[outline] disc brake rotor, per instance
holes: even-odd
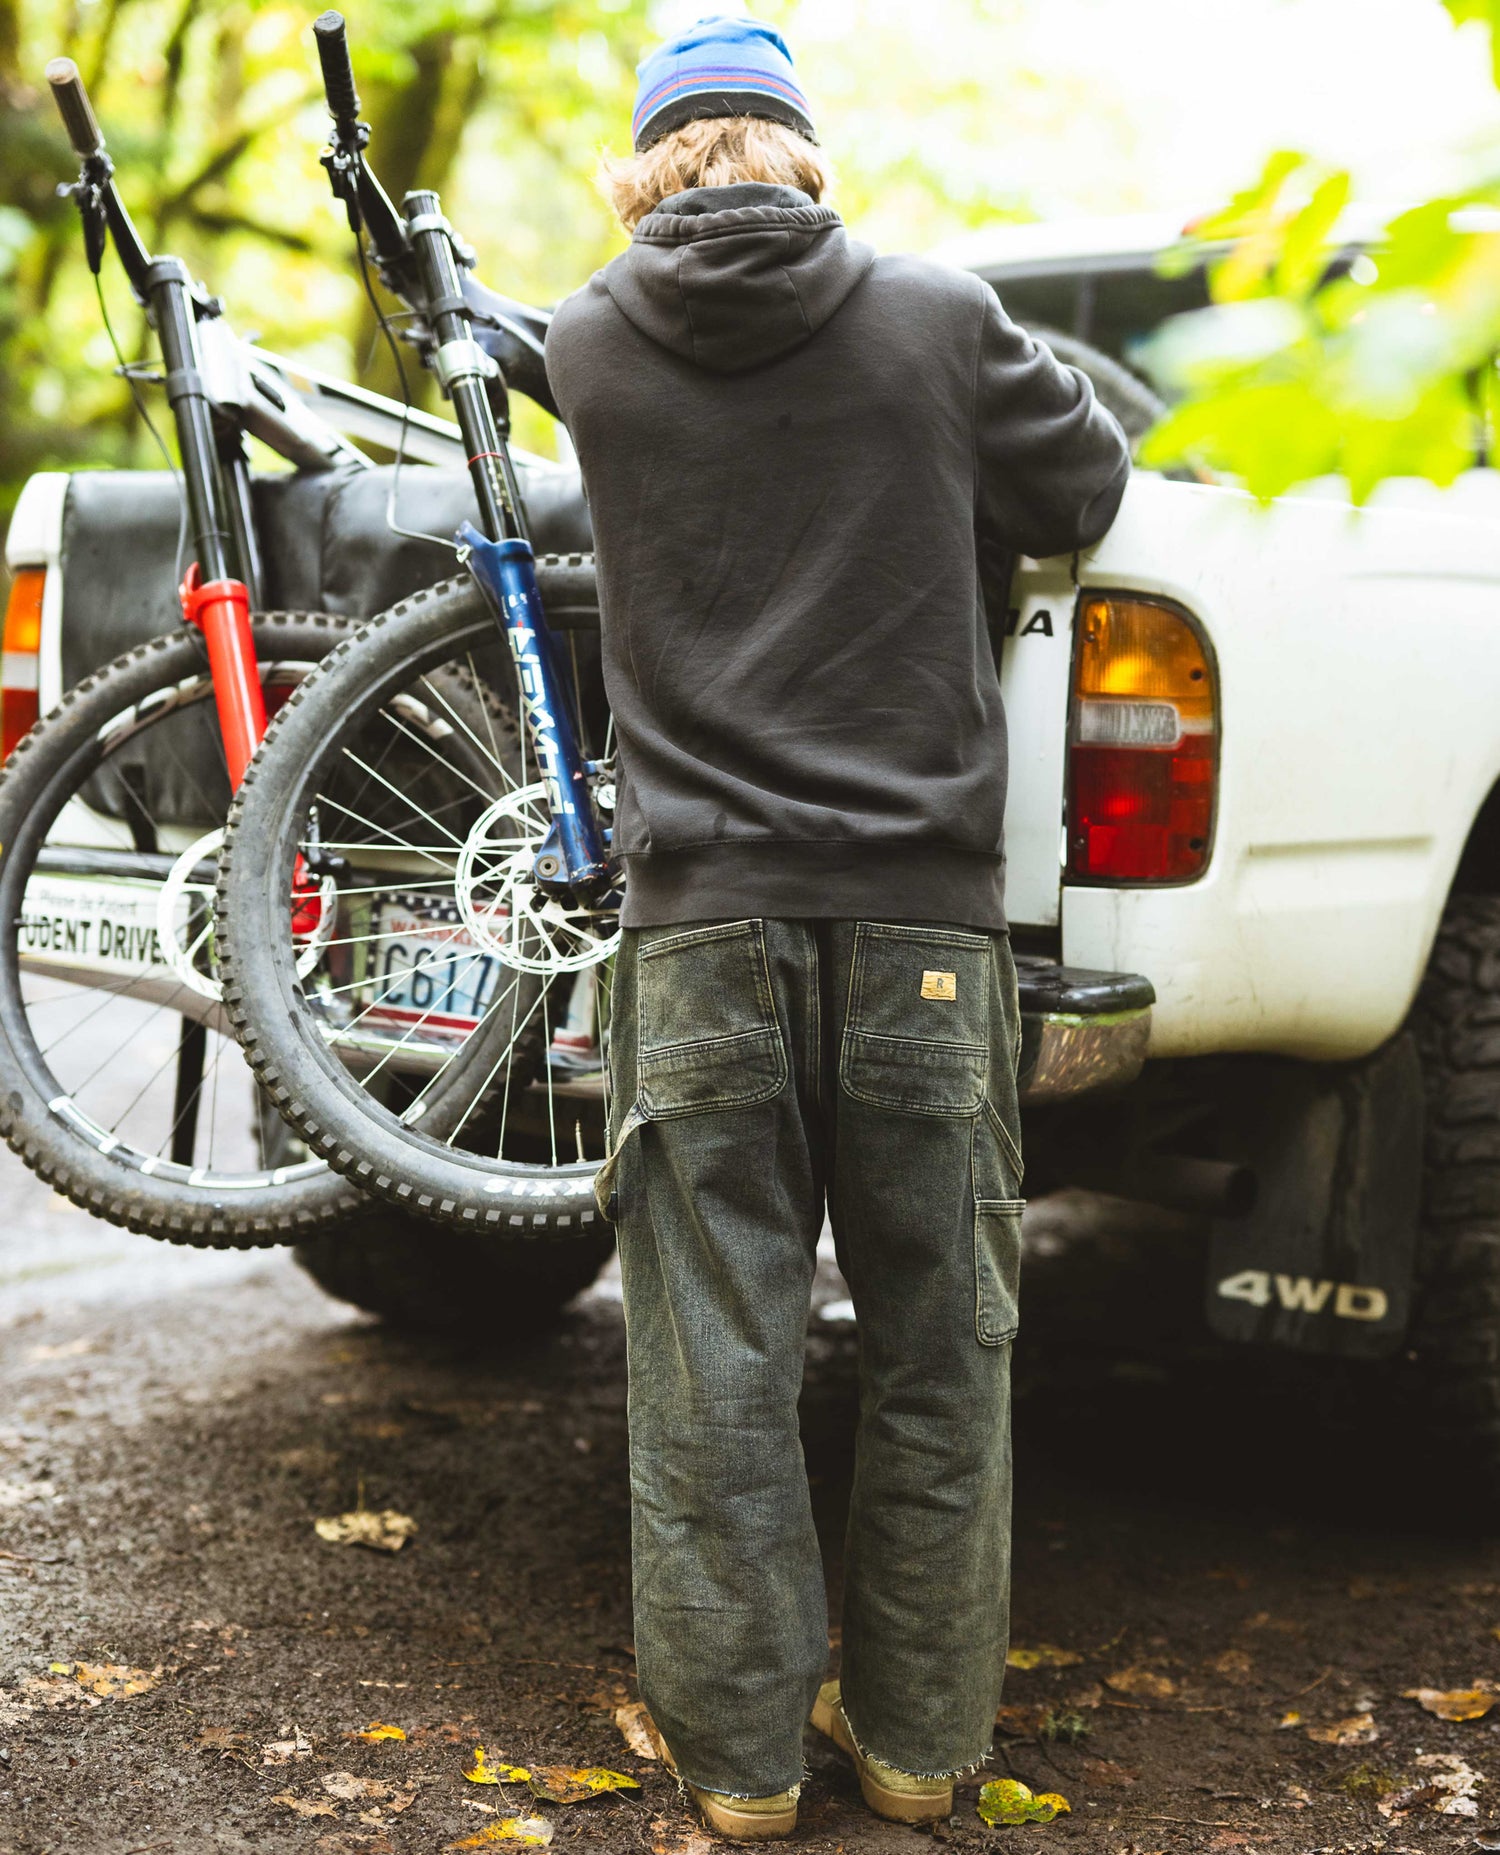
[[[221,826],[201,836],[178,856],[157,894],[156,931],[162,959],[184,987],[209,1000],[218,1001],[223,992],[212,958],[212,932],[215,879],[194,880],[193,872],[204,860],[217,858],[226,834]],[[298,978],[305,977],[318,960],[323,945],[332,935],[337,913],[338,891],[333,877],[324,876],[303,896],[302,905],[318,904],[317,923],[297,933],[299,951],[296,966]],[[183,898],[191,898],[186,909],[179,911]],[[196,963],[202,957],[209,970]]]
[[[455,886],[463,922],[473,939],[507,967],[528,973],[548,975],[577,972],[604,961],[616,950],[620,937],[617,915],[570,908],[538,887],[533,876],[534,859],[550,828],[545,784],[539,783],[517,788],[493,803],[471,828],[458,859]]]

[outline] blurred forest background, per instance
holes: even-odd
[[[1147,209],[1211,210],[1283,145],[1312,150],[1271,170],[1234,210],[1253,219],[1259,257],[1227,279],[1228,307],[1291,290],[1301,321],[1280,328],[1306,376],[1318,334],[1315,266],[1279,264],[1283,240],[1353,188],[1401,201],[1466,192],[1465,174],[1500,175],[1486,28],[1494,0],[1033,0],[761,0],[755,10],[786,28],[840,174],[837,202],[853,225],[884,248],[921,249],[1007,219]],[[50,56],[74,57],[94,97],[128,204],[152,248],[177,253],[225,301],[235,327],[309,363],[391,392],[396,384],[361,293],[347,230],[316,160],[325,126],[307,7],[270,0],[0,0],[0,532],[24,477],[36,469],[155,461],[114,367],[71,204],[56,192],[76,171],[40,76]],[[616,250],[621,239],[592,183],[600,147],[623,147],[638,57],[663,31],[714,8],[688,0],[351,0],[347,16],[376,168],[395,198],[412,185],[435,187],[495,287],[536,302],[555,302]],[[1249,363],[1286,367],[1260,325],[1248,362],[1242,324],[1231,318],[1176,354],[1189,415],[1171,443],[1211,451],[1216,404],[1245,391]],[[105,297],[127,356],[152,353],[113,256],[104,263]],[[518,401],[520,442],[552,450],[551,423]],[[1486,338],[1471,319],[1459,359],[1468,368]],[[1500,325],[1500,234],[1487,241]]]

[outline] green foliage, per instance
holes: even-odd
[[[235,327],[309,363],[395,394],[398,376],[362,294],[348,232],[316,160],[326,127],[310,25],[317,6],[282,0],[0,0],[0,532],[21,482],[36,468],[153,463],[155,453],[116,378],[74,212],[55,190],[77,171],[40,78],[47,59],[63,53],[78,60],[117,164],[120,189],[151,247],[179,255],[225,302]],[[363,0],[349,11],[352,49],[377,172],[395,198],[416,184],[441,190],[448,215],[478,252],[481,276],[507,293],[538,303],[558,301],[624,243],[593,183],[600,148],[626,146],[636,61],[661,28],[648,0]],[[988,177],[1006,95],[1018,95],[1033,125],[1081,106],[1077,96],[1044,92],[1035,73],[995,56],[1023,0],[930,0],[922,43],[914,47],[905,0],[850,0],[847,29],[813,21],[801,33],[794,0],[763,0],[758,11],[788,24],[841,174],[836,203],[876,241],[916,248],[1023,211],[1022,203]],[[111,253],[104,265],[105,298],[128,357],[151,356],[154,348]],[[545,453],[556,443],[553,423],[517,396],[516,440]],[[889,107],[894,72],[913,85],[904,108]],[[437,404],[429,381],[407,368],[425,404]]]
[[[1492,66],[1496,82],[1500,85],[1500,0],[1442,0],[1443,4],[1456,23],[1462,24],[1471,21],[1481,22],[1489,29],[1491,38]]]
[[[154,454],[117,379],[73,209],[55,190],[77,172],[40,75],[50,56],[73,56],[92,92],[126,202],[151,248],[179,255],[227,304],[235,326],[309,362],[394,392],[395,375],[362,295],[348,232],[316,159],[326,126],[309,23],[316,8],[269,0],[0,0],[0,530],[22,480],[36,468],[149,462]],[[377,169],[395,198],[414,185],[442,188],[448,212],[480,254],[481,274],[508,292],[537,302],[557,299],[615,250],[617,235],[591,180],[595,149],[628,119],[635,62],[649,34],[642,0],[369,0],[351,13],[351,38]],[[151,355],[153,347],[111,252],[103,271],[106,300],[127,356]],[[551,449],[552,422],[518,402],[520,442]]]
[[[1273,155],[1258,182],[1197,228],[1177,264],[1207,255],[1212,308],[1173,320],[1154,343],[1151,367],[1177,404],[1145,441],[1143,460],[1158,465],[1186,462],[1233,475],[1263,499],[1320,475],[1342,475],[1356,501],[1364,501],[1384,478],[1406,475],[1446,484],[1475,462],[1493,426],[1494,358],[1500,346],[1500,182],[1423,203],[1392,220],[1372,253],[1338,265],[1339,221],[1348,200],[1349,177],[1294,153]]]

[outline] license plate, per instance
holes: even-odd
[[[158,883],[36,874],[28,879],[17,929],[19,958],[34,965],[99,973],[143,975],[168,967],[157,933]],[[191,903],[185,895],[177,908],[179,934]]]
[[[367,1002],[360,1015],[364,1025],[421,1026],[422,1032],[459,1037],[470,1032],[494,999],[507,970],[495,956],[477,945],[462,923],[455,904],[405,897],[382,900],[372,912],[373,934],[367,971]]]

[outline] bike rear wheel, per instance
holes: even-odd
[[[348,1182],[263,1124],[256,1089],[224,1022],[213,965],[210,910],[216,847],[230,799],[203,640],[187,626],[147,642],[80,683],[20,744],[0,776],[0,1131],[28,1166],[74,1202],[116,1224],[160,1238],[206,1247],[254,1247],[309,1238],[367,1202]],[[255,645],[269,707],[288,695],[353,628],[351,622],[322,615],[267,614],[254,621]]]
[[[565,913],[529,885],[530,861],[549,824],[541,785],[520,733],[480,735],[455,712],[443,679],[491,692],[514,688],[514,674],[486,602],[466,577],[425,591],[372,621],[353,647],[342,647],[283,707],[237,795],[219,871],[219,946],[227,1012],[263,1087],[312,1150],[365,1189],[448,1225],[538,1237],[596,1236],[602,1225],[591,1196],[607,1124],[602,1047],[616,919]],[[302,972],[285,902],[298,860],[320,844],[341,856],[339,924],[324,962]],[[396,790],[380,769],[393,741],[420,737],[428,779],[452,791],[454,752],[468,755],[464,792],[435,805],[422,782]],[[540,561],[537,576],[548,608],[576,601],[580,569]],[[377,897],[363,917],[353,907],[362,894]],[[405,870],[408,895],[397,895],[396,875]],[[379,1074],[399,1086],[372,1088]]]

